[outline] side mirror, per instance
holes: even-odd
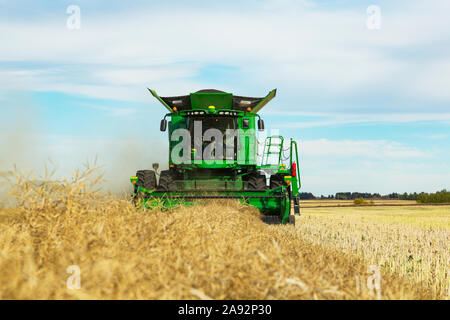
[[[167,125],[167,121],[166,119],[162,119],[160,125],[160,131],[166,131]]]
[[[261,119],[259,119],[258,122],[258,129],[259,131],[263,131],[265,129],[264,125],[264,121]]]

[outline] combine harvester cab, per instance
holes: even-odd
[[[237,96],[233,94],[211,89],[203,90],[183,96],[161,97],[153,90],[148,90],[169,111],[161,121],[160,130],[169,132],[169,169],[158,172],[159,164],[153,163],[153,170],[140,170],[130,179],[134,186],[134,200],[146,208],[160,207],[169,208],[175,206],[190,204],[196,199],[238,199],[261,210],[263,221],[270,223],[295,223],[295,215],[300,215],[298,193],[301,186],[298,163],[298,149],[296,141],[290,139],[288,143],[282,136],[272,136],[265,138],[263,154],[258,154],[258,142],[256,129],[264,132],[264,122],[257,113],[276,95],[276,89],[270,91],[267,96],[260,98]]]

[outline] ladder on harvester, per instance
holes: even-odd
[[[287,159],[283,158],[284,137],[277,135],[266,138],[264,145],[264,150],[262,155],[261,168],[267,168],[274,169],[278,170],[283,161],[289,160],[288,168],[291,172],[293,176],[297,177],[298,184],[293,186],[293,192],[297,193],[301,186],[300,174],[298,164],[298,148],[296,140],[291,139],[289,146],[287,150],[289,150],[289,155]],[[290,199],[294,202],[294,214],[299,215],[300,213],[299,199],[297,195],[294,196],[291,191],[290,195]],[[270,156],[276,156],[276,161],[270,161]]]
[[[264,148],[262,158],[261,166],[264,167],[274,166],[278,169],[281,163],[282,159],[282,153],[283,149],[284,139],[282,136],[277,135],[275,136],[271,136],[266,138],[264,145]],[[271,155],[276,155],[277,157],[277,161],[276,163],[272,163],[269,161]],[[278,139],[278,141],[276,140],[274,139]]]

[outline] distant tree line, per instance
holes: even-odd
[[[341,192],[337,193],[334,195],[330,195],[324,196],[326,195],[316,196],[309,192],[301,192],[303,193],[299,193],[299,195],[300,199],[304,200],[319,199],[326,199],[347,200],[353,200],[358,198],[369,199],[380,199],[383,197],[379,194],[377,193],[371,194],[373,193],[347,192]]]
[[[371,199],[373,200],[378,199],[407,200],[412,200],[416,201],[420,203],[450,203],[450,191],[444,190],[433,193],[426,193],[422,192],[420,193],[415,192],[413,193],[406,193],[401,194],[397,193],[393,193],[385,195],[381,195],[378,193],[371,193],[349,192],[339,192],[334,195],[330,195],[326,196],[322,195],[320,196],[316,196],[309,192],[305,192],[299,193],[300,200],[325,199],[347,200],[364,199]]]
[[[418,195],[417,202],[422,203],[450,203],[450,191],[448,191],[444,189],[444,190],[434,193],[421,193]]]
[[[335,199],[340,200],[345,200],[364,199],[370,199],[381,198],[381,195],[377,193],[372,194],[372,193],[348,192],[340,192],[335,194]]]
[[[303,193],[299,193],[299,198],[302,200],[307,200],[316,199],[316,198],[312,193],[302,192]]]
[[[407,200],[417,200],[419,195],[419,194],[415,192],[413,193],[406,193],[406,192],[402,194],[394,193],[392,193],[387,195],[388,199],[392,199]]]

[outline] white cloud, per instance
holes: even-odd
[[[55,91],[70,94],[80,94],[88,97],[128,101],[149,102],[149,94],[145,86],[164,89],[157,92],[171,95],[184,94],[196,88],[200,89],[212,85],[188,78],[195,71],[192,65],[178,67],[170,66],[160,66],[143,70],[133,69],[120,69],[114,68],[109,70],[101,67],[94,67],[91,73],[73,76],[73,70],[67,69],[49,69],[27,70],[21,69],[0,71],[0,89],[5,91],[9,90],[40,91]]]
[[[450,168],[448,162],[436,161],[444,157],[449,157],[440,150],[429,152],[393,141],[377,140],[337,140],[319,139],[315,140],[298,141],[301,152],[300,157],[300,166],[303,190],[319,194],[332,194],[343,191],[378,192],[384,194],[395,192],[418,192],[422,191],[433,192],[447,187],[450,180]]]
[[[104,83],[116,85],[141,85],[147,83],[157,82],[171,80],[176,80],[189,78],[195,76],[197,73],[198,64],[174,64],[166,67],[162,66],[150,68],[133,68],[113,70],[104,70],[98,72],[94,75]]]
[[[384,140],[368,140],[358,141],[350,140],[334,141],[326,139],[320,139],[316,140],[308,140],[299,142],[303,153],[309,157],[340,158],[350,159],[361,158],[365,158],[371,160],[384,160],[401,159],[424,158],[430,157],[430,154],[421,151],[415,148],[406,146],[397,142],[391,142]]]
[[[134,108],[118,108],[107,106],[106,106],[95,104],[82,103],[81,105],[84,106],[98,110],[104,111],[108,116],[113,117],[121,117],[131,115],[138,113],[140,111]]]
[[[320,113],[296,112],[284,112],[270,111],[264,114],[267,115],[276,115],[314,117],[323,118],[318,120],[309,120],[294,122],[275,123],[272,127],[295,128],[309,128],[316,127],[337,126],[351,124],[365,124],[388,123],[405,123],[425,121],[438,121],[444,124],[450,124],[450,112],[436,113],[430,113],[426,112],[420,113],[388,113],[348,114]]]
[[[416,134],[415,136],[420,138],[424,138],[428,139],[437,140],[445,139],[449,138],[449,134]]]
[[[449,135],[447,134],[431,134],[433,135],[429,135],[428,138],[433,139],[445,139],[449,137]]]
[[[149,10],[132,11],[106,15],[82,15],[82,29],[75,31],[67,30],[62,17],[24,23],[0,22],[2,49],[0,53],[0,61],[27,61],[58,64],[83,65],[92,68],[85,78],[92,82],[81,86],[71,75],[63,74],[57,80],[38,74],[8,74],[10,81],[30,90],[37,81],[42,91],[54,88],[62,91],[100,97],[110,96],[125,98],[128,94],[132,100],[143,99],[133,87],[156,84],[166,92],[187,83],[190,88],[198,83],[192,79],[201,66],[209,64],[222,64],[234,66],[242,70],[242,77],[253,86],[270,86],[287,87],[335,97],[348,97],[356,93],[382,90],[406,97],[413,96],[429,99],[449,100],[447,85],[450,77],[450,68],[445,67],[446,59],[428,52],[434,43],[450,37],[450,22],[446,16],[450,5],[447,1],[436,1],[433,5],[418,1],[383,7],[383,26],[379,32],[368,31],[365,26],[366,13],[364,8],[328,11],[310,2],[268,1],[255,7],[244,6],[241,11],[209,5],[198,8],[182,6],[176,11],[154,6]],[[191,61],[192,65],[186,66],[172,63]]]
[[[450,58],[445,60],[439,60],[434,62],[430,62],[421,66],[422,70],[419,78],[413,80],[410,86],[402,88],[405,94],[410,94],[416,97],[426,96],[431,97],[437,100],[448,101],[450,100],[450,92],[449,88],[450,80]]]
[[[429,172],[417,174],[415,170],[404,169],[400,170],[368,171],[364,168],[360,169],[357,165],[353,169],[345,170],[334,170],[322,169],[321,171],[317,170],[313,172],[304,170],[302,174],[302,191],[311,192],[317,195],[324,194],[334,194],[337,192],[367,192],[384,194],[388,194],[394,192],[400,193],[407,192],[435,192],[449,187],[447,181],[450,181],[450,174],[446,172],[444,173],[437,173]]]

